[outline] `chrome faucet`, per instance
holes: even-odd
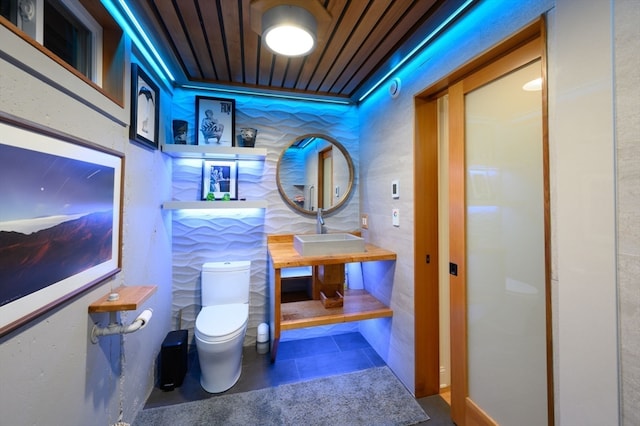
[[[316,232],[317,234],[321,234],[325,233],[324,223],[325,223],[323,218],[322,215],[322,208],[318,208],[317,211],[317,215]]]

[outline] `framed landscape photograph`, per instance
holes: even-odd
[[[121,193],[123,158],[121,154],[94,146],[65,135],[0,115],[0,182],[7,183],[0,186],[2,205],[0,212],[0,335],[4,335],[118,272],[121,260],[120,247],[122,194]]]
[[[237,161],[203,160],[202,200],[237,200]]]
[[[204,145],[223,146],[230,147],[235,146],[235,100],[231,99],[214,98],[210,97],[196,96],[196,122],[195,124],[197,145]]]
[[[131,108],[130,139],[143,145],[154,149],[158,149],[159,110],[160,106],[160,93],[158,87],[144,71],[137,64],[133,63],[131,75]]]

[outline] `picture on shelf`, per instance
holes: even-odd
[[[237,161],[203,160],[203,167],[202,190],[202,200],[237,200]]]
[[[197,145],[201,145],[224,146],[231,147],[235,146],[235,100],[231,99],[227,99],[196,96],[196,123]]]

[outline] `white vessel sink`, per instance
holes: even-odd
[[[358,253],[365,252],[365,244],[363,239],[354,235],[346,233],[337,233],[333,234],[312,234],[294,235],[294,247],[299,254],[303,256],[315,256],[339,254]]]

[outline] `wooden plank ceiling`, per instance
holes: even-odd
[[[146,0],[140,11],[142,20],[168,48],[182,70],[186,81],[247,88],[273,90],[352,99],[361,92],[369,80],[389,68],[394,52],[407,51],[425,36],[424,32],[438,24],[447,9],[453,8],[459,1],[443,0],[304,0],[319,1],[331,17],[329,25],[317,48],[309,56],[292,58],[272,54],[262,43],[261,36],[252,29],[250,24],[251,0]]]

